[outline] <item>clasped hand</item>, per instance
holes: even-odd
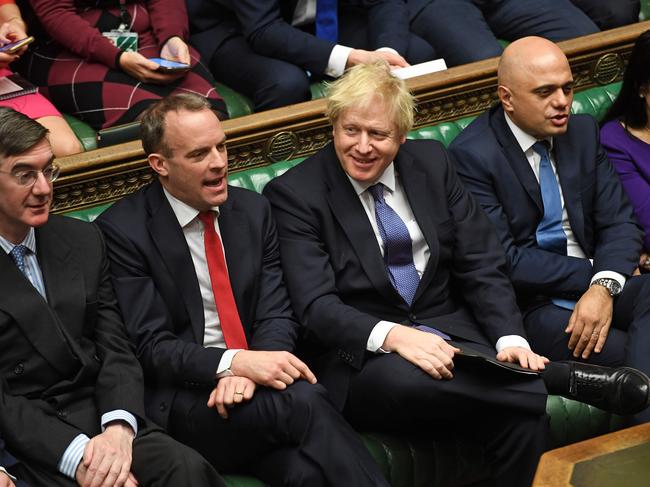
[[[137,52],[123,52],[119,59],[119,64],[123,71],[142,82],[146,83],[163,84],[169,84],[185,76],[186,71],[179,71],[165,72],[159,71],[159,65],[143,56]],[[178,37],[171,37],[162,48],[160,54],[161,58],[183,63],[190,64],[191,59],[188,46],[183,40]]]

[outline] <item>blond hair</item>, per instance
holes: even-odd
[[[350,69],[339,79],[328,85],[329,94],[327,102],[326,115],[333,125],[344,111],[353,107],[358,108],[366,108],[380,101],[384,103],[388,116],[394,121],[397,126],[400,136],[404,136],[413,126],[414,121],[415,99],[406,87],[405,82],[391,74],[387,63],[373,63],[356,65]]]

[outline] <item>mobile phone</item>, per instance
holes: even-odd
[[[25,38],[0,46],[0,52],[6,53],[8,54],[12,54],[19,50],[23,47],[31,43],[35,40],[33,36],[30,36]]]
[[[151,58],[149,59],[159,65],[158,70],[171,72],[176,71],[184,71],[189,70],[191,66],[189,64],[181,63],[161,58]]]

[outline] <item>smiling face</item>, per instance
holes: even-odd
[[[539,139],[566,133],[570,110],[573,99],[573,78],[568,61],[560,49],[552,43],[543,39],[526,38],[520,46],[515,43],[508,47],[514,47],[514,52],[504,52],[504,57],[509,55],[516,59],[505,60],[509,64],[505,77],[500,69],[500,83],[498,91],[503,108],[515,124],[527,133]]]
[[[400,147],[405,141],[405,135],[400,135],[396,124],[382,101],[376,99],[366,107],[352,107],[343,111],[333,125],[333,134],[335,151],[343,168],[348,175],[357,181],[373,183],[379,179],[388,165],[393,161]]]
[[[164,137],[169,154],[154,153],[149,155],[149,161],[152,168],[159,174],[161,183],[173,196],[199,211],[204,211],[224,203],[227,198],[227,152],[225,144],[226,136],[216,115],[210,110],[190,111],[182,109],[178,111],[171,111],[166,114]]]
[[[27,151],[21,154],[0,158],[0,213],[0,234],[16,245],[25,238],[30,227],[39,227],[47,222],[52,198],[52,183],[40,172],[33,186],[20,186],[14,176],[22,171],[28,171],[32,170],[41,171],[51,164],[53,159],[53,154],[48,140],[44,139]]]

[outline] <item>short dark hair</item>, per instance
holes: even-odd
[[[0,158],[4,158],[13,156],[24,153],[28,151],[37,145],[47,137],[48,131],[46,128],[36,121],[19,112],[7,107],[0,107]]]
[[[618,96],[605,117],[604,121],[619,119],[628,127],[639,129],[647,126],[648,122],[645,98],[640,97],[641,92],[650,90],[650,30],[644,32],[638,37],[632,50],[624,76],[623,82]]]
[[[164,141],[165,129],[165,120],[167,113],[175,111],[186,110],[192,112],[198,112],[204,110],[212,110],[212,106],[207,98],[193,93],[182,93],[171,95],[164,98],[152,105],[145,111],[141,120],[141,125],[140,129],[143,148],[147,156],[152,153],[160,153],[167,157],[171,157],[171,151]]]

